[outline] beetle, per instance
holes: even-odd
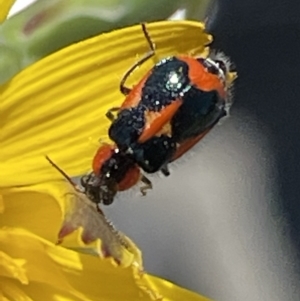
[[[176,160],[180,157],[198,142],[227,114],[231,104],[231,81],[228,80],[228,76],[231,71],[231,64],[228,58],[220,52],[210,51],[207,57],[193,57],[185,55],[179,55],[163,58],[131,89],[126,86],[126,81],[133,71],[155,55],[155,46],[147,32],[146,25],[142,23],[142,29],[150,49],[143,57],[126,72],[120,83],[120,90],[125,96],[125,100],[119,108],[111,108],[106,115],[112,122],[107,133],[114,144],[104,144],[98,150],[93,159],[93,171],[81,178],[81,184],[88,197],[98,205],[102,203],[108,205],[112,203],[117,193],[131,188],[140,182],[144,183],[139,189],[144,196],[147,190],[152,188],[152,183],[142,172],[153,173],[161,171],[165,176],[169,176],[168,164]]]

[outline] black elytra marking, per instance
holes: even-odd
[[[225,101],[221,98],[216,90],[210,91],[209,92],[200,90],[196,87],[192,86],[190,90],[184,94],[183,99],[183,104],[178,110],[171,120],[172,134],[173,139],[178,143],[190,138],[197,136],[217,122],[221,118],[225,115]]]
[[[143,130],[145,123],[145,107],[140,106],[127,109],[123,109],[118,115],[115,121],[111,125],[108,132],[110,139],[114,141],[118,146],[122,150],[126,149],[134,142],[138,140],[138,138]]]
[[[134,144],[132,148],[134,155],[134,159],[137,163],[145,172],[150,173],[154,173],[160,170],[172,158],[176,150],[176,144],[172,138],[165,135],[162,135],[158,137],[154,136],[142,144],[138,143]]]
[[[162,60],[158,64],[153,67],[152,72],[146,81],[142,90],[142,92],[140,104],[144,105],[148,110],[153,111],[160,111],[164,107],[168,105],[173,101],[182,96],[189,88],[189,84],[190,82],[188,74],[188,64],[175,57],[171,57]]]

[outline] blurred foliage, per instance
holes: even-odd
[[[186,18],[197,19],[202,19],[210,0],[162,0],[156,1],[140,0],[52,0],[39,0],[24,10],[4,22],[0,27],[0,83],[4,82],[10,78],[20,70],[43,57],[64,47],[70,44],[96,35],[102,32],[106,32],[113,29],[135,24],[139,22],[161,20],[166,19],[179,9],[186,9]]]

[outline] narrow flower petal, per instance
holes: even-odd
[[[149,47],[141,30],[141,26],[137,25],[108,33],[70,46],[38,62],[24,70],[0,89],[0,122],[1,132],[0,141],[1,145],[0,156],[0,182],[2,186],[22,185],[61,178],[45,159],[46,154],[70,175],[74,176],[82,174],[88,170],[92,158],[100,142],[107,141],[107,131],[109,123],[105,116],[106,110],[119,105],[124,97],[119,91],[119,83],[126,70],[148,51]],[[147,24],[149,33],[157,48],[157,54],[154,59],[146,63],[130,77],[128,85],[132,86],[159,58],[179,53],[204,53],[205,45],[211,40],[210,36],[204,33],[204,27],[202,23],[189,21],[163,21]]]
[[[4,203],[2,195],[0,193],[0,214],[4,212]]]
[[[160,292],[164,298],[163,300],[166,301],[180,301],[184,300],[193,301],[212,301],[211,299],[207,298],[196,293],[190,291],[186,289],[180,287],[168,281],[160,279],[160,278],[149,275],[146,275],[144,281],[147,282],[150,287],[154,290]]]
[[[25,261],[24,259],[18,259],[12,258],[7,254],[2,251],[0,251],[0,277],[3,276],[11,278],[14,278],[20,281],[20,283],[24,284],[28,284],[28,279],[24,269]]]
[[[51,244],[24,230],[15,228],[14,229],[4,228],[0,229],[0,249],[4,252],[15,258],[21,258],[25,259],[26,263],[24,266],[26,273],[26,277],[32,281],[40,282],[57,288],[66,290],[67,291],[73,289],[66,280],[56,263],[54,263],[51,257],[52,253],[60,252],[61,258],[64,258],[73,269],[81,270],[82,266],[79,260],[79,255],[73,254],[73,256],[67,257],[67,250],[63,249],[59,250],[53,245],[51,250]],[[45,252],[45,248],[49,248],[49,252]]]
[[[28,296],[28,294],[23,291],[18,284],[17,285],[13,279],[5,278],[0,277],[0,294],[1,300],[6,301],[16,300],[29,301],[34,301],[33,299]]]
[[[6,18],[9,12],[15,1],[16,0],[0,0],[0,23],[2,23]]]

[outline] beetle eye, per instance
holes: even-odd
[[[209,58],[203,59],[204,58],[199,58],[198,61],[205,67],[208,72],[212,74],[217,75],[220,79],[225,80],[226,68],[226,66],[223,61],[219,60],[217,60],[215,61]]]
[[[225,75],[227,72],[227,68],[224,62],[220,60],[216,60],[215,63],[218,67],[218,70],[222,70]]]
[[[219,75],[219,68],[217,68],[217,67],[213,65],[209,65],[207,68],[208,72],[215,75]]]
[[[217,75],[219,74],[219,66],[218,62],[215,62],[210,59],[205,59],[201,58],[197,60],[206,68],[209,73]]]

